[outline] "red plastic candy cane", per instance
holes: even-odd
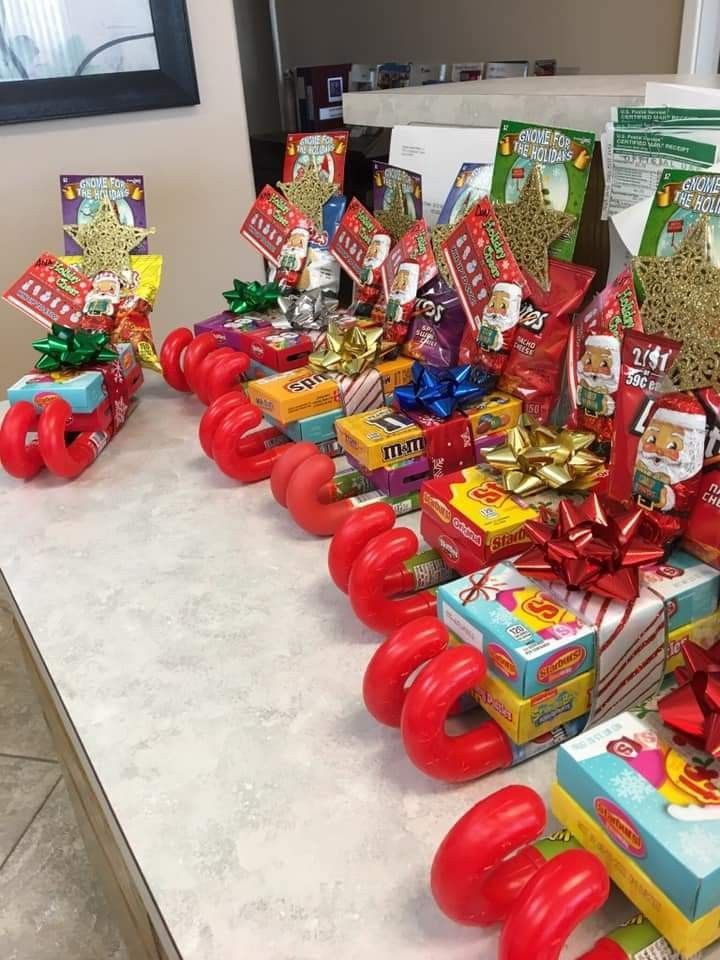
[[[569,936],[580,923],[605,904],[609,895],[610,886],[607,872],[596,856],[584,850],[569,850],[548,861],[529,881],[511,909],[501,933],[498,960],[557,960]]]
[[[419,616],[434,615],[436,611],[436,600],[434,594],[427,590],[394,599],[389,598],[385,591],[385,581],[389,574],[395,573],[400,565],[414,556],[418,548],[418,538],[413,531],[402,527],[389,530],[370,540],[352,566],[348,584],[348,593],[353,610],[360,621],[371,629],[386,634]]]
[[[22,401],[10,407],[0,426],[0,463],[7,473],[16,478],[27,480],[36,475],[43,467],[44,463],[37,442],[27,443],[27,434],[36,431],[39,416],[32,403]]]
[[[480,651],[468,644],[443,651],[423,669],[408,691],[402,711],[401,728],[404,747],[412,763],[429,777],[449,782],[463,782],[481,777],[495,770],[505,768],[512,763],[513,753],[508,739],[496,722],[488,718],[476,728],[461,735],[451,736],[445,732],[445,723],[459,697],[478,685],[486,675],[486,662]]]
[[[44,409],[38,420],[38,441],[40,454],[47,468],[53,473],[66,479],[72,479],[80,475],[96,458],[102,448],[93,441],[93,432],[82,432],[67,446],[65,440],[66,425],[72,414],[70,406],[63,398],[55,397]]]
[[[231,409],[215,430],[211,447],[212,456],[218,466],[226,475],[245,483],[252,483],[269,477],[274,464],[282,453],[282,446],[265,446],[267,442],[279,441],[280,444],[289,442],[287,438],[273,428],[260,432],[256,442],[263,447],[250,453],[241,445],[243,441],[253,442],[253,437],[245,436],[262,422],[262,412],[252,405],[246,404]],[[221,402],[226,398],[222,397],[217,403]]]
[[[421,617],[402,627],[377,648],[366,669],[363,682],[363,698],[367,709],[379,723],[400,728],[402,711],[407,694],[406,682],[415,670],[447,649],[449,638],[447,627],[435,617]]]
[[[242,392],[241,379],[248,370],[250,363],[250,359],[246,354],[236,351],[231,351],[230,355],[223,355],[222,360],[211,363],[212,358],[217,355],[212,353],[205,362],[202,373],[204,381],[201,385],[208,404],[212,404],[216,400],[229,392]]]
[[[198,431],[200,443],[205,454],[212,459],[212,442],[218,427],[232,411],[239,407],[246,407],[250,404],[243,391],[232,391],[215,400],[205,411],[200,421]]]
[[[297,524],[305,531],[320,536],[332,536],[339,528],[343,522],[357,507],[350,498],[337,500],[334,495],[333,481],[336,471],[334,460],[324,454],[317,454],[304,462],[293,474],[288,485],[286,497],[288,510]]]
[[[208,384],[209,376],[219,366],[224,369],[223,362],[238,356],[237,352],[226,346],[219,346],[217,350],[212,351],[199,362],[194,370],[193,381],[197,398],[205,405],[209,405]]]
[[[538,864],[528,864],[515,871],[512,883],[498,883],[497,871],[506,857],[520,848],[521,855],[528,844],[539,838],[546,826],[546,811],[543,801],[533,789],[521,785],[513,785],[501,789],[477,803],[454,824],[437,850],[431,869],[431,888],[435,901],[446,916],[461,924],[487,926],[505,918],[525,885],[538,870]],[[515,855],[510,862],[518,863]]]
[[[342,592],[348,593],[350,575],[353,566],[367,544],[377,536],[393,528],[397,519],[391,507],[384,503],[373,503],[348,515],[333,537],[328,550],[328,567],[332,580]],[[387,576],[384,593],[395,592],[387,589]]]
[[[180,392],[192,392],[186,379],[181,362],[186,349],[194,340],[193,332],[189,328],[181,327],[170,332],[163,342],[160,354],[160,360],[164,379],[174,389]]]
[[[289,483],[295,472],[305,461],[319,454],[317,446],[309,441],[301,441],[286,446],[274,464],[270,479],[271,491],[276,501],[283,507],[287,507],[287,491]]]
[[[204,360],[212,353],[222,348],[222,344],[218,342],[213,334],[209,332],[204,332],[198,336],[188,345],[184,355],[184,375],[187,383],[192,392],[198,394],[198,385],[197,380],[199,369]]]

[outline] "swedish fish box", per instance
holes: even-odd
[[[537,739],[557,727],[588,714],[592,693],[594,675],[592,671],[587,671],[559,685],[527,698],[522,698],[512,689],[495,675],[489,672],[481,683],[470,694],[508,735],[516,744],[523,744]]]
[[[478,647],[484,652],[489,670],[521,698],[525,699],[555,687],[575,676],[586,672],[593,666],[595,631],[509,563],[500,563],[483,571],[441,586],[438,592],[438,617],[461,639]]]
[[[716,908],[720,900],[720,761],[702,753],[664,727],[651,703],[642,710],[622,714],[595,727],[561,748],[557,762],[557,781],[625,857],[630,858],[691,922]]]
[[[498,561],[517,555],[531,543],[523,525],[528,521],[539,519],[539,511],[518,497],[505,491],[495,474],[486,466],[477,465],[424,483],[421,489],[421,532],[426,541],[439,552],[449,566],[461,573],[471,573]]]

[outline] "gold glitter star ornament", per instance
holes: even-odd
[[[685,239],[672,257],[646,256],[633,258],[633,267],[644,294],[641,315],[645,333],[663,333],[682,342],[683,347],[672,377],[674,385],[680,390],[690,390],[710,386],[720,387],[720,269],[713,265],[710,254],[709,225],[707,217],[701,217],[690,228]]]
[[[312,219],[317,229],[322,231],[322,212],[324,204],[337,192],[337,185],[322,176],[315,165],[310,165],[301,176],[294,180],[286,182],[278,182],[277,187],[286,198],[290,202]]]
[[[394,241],[399,241],[411,227],[416,218],[408,214],[406,210],[401,189],[396,186],[393,190],[391,198],[387,207],[375,211],[375,217],[390,234]]]
[[[81,270],[87,275],[93,277],[103,271],[110,271],[119,275],[131,271],[130,252],[134,249],[149,235],[155,232],[155,228],[137,228],[120,223],[111,201],[106,196],[102,201],[91,221],[83,224],[65,225],[64,230],[83,250]]]
[[[533,164],[517,201],[512,204],[498,202],[494,204],[496,213],[515,257],[522,268],[547,292],[549,286],[548,255],[549,247],[571,227],[575,219],[572,215],[552,209],[546,202],[543,191],[542,173],[539,164]]]

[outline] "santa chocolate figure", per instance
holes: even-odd
[[[652,524],[656,529],[651,539],[667,542],[683,532],[690,510],[697,495],[704,455],[706,414],[696,399],[691,393],[674,393],[662,397],[650,417],[639,442],[632,483],[632,495],[638,505],[653,513]]]
[[[308,230],[302,227],[296,227],[291,231],[280,252],[276,280],[285,287],[295,288],[298,283],[307,259],[310,234]]]
[[[615,410],[614,395],[617,391],[619,384],[621,359],[620,358],[620,343],[616,336],[594,334],[586,337],[583,354],[577,365],[578,389],[578,407],[589,416],[611,417]]]
[[[483,349],[494,352],[509,353],[514,339],[515,329],[519,321],[522,298],[521,288],[516,283],[500,282],[493,287],[487,306],[483,310],[481,323],[478,332],[478,345]]]

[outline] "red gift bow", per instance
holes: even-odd
[[[688,737],[707,753],[720,759],[720,642],[716,643],[710,650],[706,650],[694,642],[686,641],[682,645],[682,651],[686,666],[677,669],[674,676],[682,685],[665,696],[658,702],[659,716],[668,727]]]
[[[644,510],[638,509],[617,512],[603,505],[594,492],[582,505],[576,506],[571,500],[562,500],[559,507],[557,526],[531,520],[525,524],[525,530],[535,544],[515,561],[515,568],[533,579],[550,580],[560,579],[571,589],[586,590],[612,599],[631,601],[639,595],[639,567],[663,558],[663,549],[637,534],[644,517]]]

